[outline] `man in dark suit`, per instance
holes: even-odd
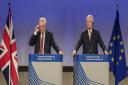
[[[34,53],[47,54],[51,54],[51,47],[53,47],[58,54],[63,54],[62,50],[61,52],[60,50],[54,39],[53,34],[54,33],[52,33],[47,30],[46,29],[46,23],[47,23],[45,18],[43,17],[42,16],[39,20],[38,25],[36,25],[35,30],[35,31],[32,35],[29,41],[29,45],[31,46],[35,46],[35,48]]]
[[[75,55],[82,44],[83,46],[83,54],[98,54],[98,43],[100,45],[104,53],[104,54],[108,54],[106,47],[104,44],[104,43],[99,32],[100,31],[95,30],[93,26],[93,22],[94,20],[92,15],[88,15],[86,19],[87,30],[83,31],[81,34],[80,38],[73,52],[73,55]]]

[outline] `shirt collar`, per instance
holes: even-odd
[[[91,34],[93,29],[91,29],[89,30],[88,28],[88,33],[91,32]]]

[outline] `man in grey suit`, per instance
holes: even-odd
[[[87,30],[83,31],[81,34],[79,41],[77,43],[73,52],[73,55],[75,55],[82,44],[83,46],[83,54],[98,54],[98,43],[100,45],[104,53],[104,54],[108,54],[106,47],[103,41],[99,32],[100,31],[95,30],[93,26],[93,24],[94,20],[92,15],[88,15],[86,18],[86,20]]]

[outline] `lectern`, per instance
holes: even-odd
[[[79,54],[75,56],[74,59],[74,84],[72,85],[109,85],[109,56],[107,55],[91,55],[83,54]]]
[[[62,68],[63,56],[58,54],[29,54],[29,85],[62,85]]]

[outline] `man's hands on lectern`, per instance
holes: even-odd
[[[77,53],[76,50],[73,50],[73,53],[72,53],[74,57]],[[105,56],[106,55],[109,55],[108,51],[104,51]]]
[[[73,53],[72,53],[74,57],[77,53],[76,50],[73,50]]]
[[[63,51],[59,51],[59,54],[63,54]]]

